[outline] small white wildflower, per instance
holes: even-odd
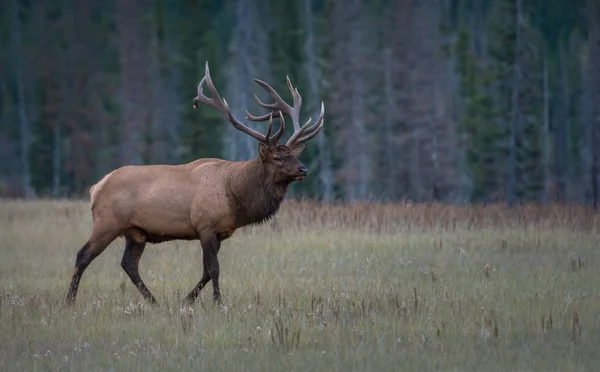
[[[568,291],[567,295],[566,295],[564,300],[567,305],[571,303],[573,299],[571,293],[569,292]]]
[[[180,315],[184,315],[188,314],[193,315],[194,311],[192,307],[188,306],[185,306],[180,308]]]
[[[399,266],[403,267],[406,266],[406,263],[403,257],[398,257],[398,262]]]
[[[130,315],[135,312],[136,308],[134,304],[133,303],[129,303],[125,309],[125,311],[124,309],[125,314]]]
[[[486,341],[487,341],[491,334],[490,330],[485,327],[482,327],[480,330],[480,339],[485,342]]]

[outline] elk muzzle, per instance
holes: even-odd
[[[304,165],[300,165],[298,168],[298,175],[294,178],[297,180],[302,180],[307,176],[308,170]]]

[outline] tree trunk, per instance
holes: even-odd
[[[149,108],[147,106],[150,102],[147,83],[148,79],[147,68],[149,61],[148,51],[144,30],[143,19],[143,7],[140,0],[126,0],[117,2],[117,26],[119,34],[119,41],[122,84],[122,113],[121,132],[121,163],[135,165],[143,163],[145,125]]]
[[[151,126],[151,139],[150,162],[154,164],[166,162],[168,149],[167,140],[163,126],[170,120],[167,116],[167,105],[170,103],[168,97],[170,92],[166,91],[162,71],[162,46],[158,34],[160,26],[158,23],[161,22],[160,16],[156,11],[152,26],[152,35],[150,41],[150,58],[148,62],[152,84],[151,90],[153,95]]]
[[[19,125],[20,145],[20,158],[22,178],[22,191],[25,198],[35,197],[33,188],[31,184],[31,173],[29,160],[31,140],[30,125],[26,106],[23,70],[24,60],[22,48],[22,35],[21,22],[19,16],[19,4],[16,0],[13,5],[14,7],[12,15],[12,28],[11,32],[14,51],[14,66],[16,74],[17,92],[17,105]]]
[[[252,112],[250,105],[252,101],[249,99],[251,92],[255,91],[259,97],[268,97],[262,88],[256,89],[257,85],[253,81],[254,77],[270,83],[270,67],[268,61],[268,54],[269,48],[268,35],[260,23],[262,14],[261,10],[266,4],[259,0],[237,0],[235,4],[235,16],[236,20],[231,49],[232,53],[230,60],[225,98],[230,106],[234,116],[241,120],[245,117],[245,110]],[[247,160],[257,154],[258,143],[251,137],[237,130],[233,126],[228,125],[226,144],[228,159],[235,161]],[[269,102],[269,99],[261,98],[262,102]]]
[[[332,72],[333,80],[332,94],[329,101],[336,131],[336,143],[342,162],[339,177],[345,200],[352,202],[362,201],[366,199],[370,191],[371,170],[370,157],[370,142],[367,136],[365,98],[368,79],[365,75],[365,46],[363,32],[364,15],[362,1],[358,0],[345,1],[337,0],[332,2],[331,19],[331,27],[332,63],[335,67]]]
[[[589,40],[588,61],[588,68],[591,72],[590,81],[591,79],[590,90],[590,102],[589,107],[591,108],[590,127],[590,144],[591,160],[590,165],[592,196],[592,203],[594,209],[598,209],[599,198],[598,191],[598,142],[600,138],[598,138],[598,127],[600,124],[600,110],[598,107],[600,104],[600,71],[597,70],[600,63],[600,5],[597,0],[588,0],[586,6],[586,13],[588,17]]]
[[[61,127],[59,123],[55,123],[53,127],[53,150],[52,173],[53,177],[52,186],[52,194],[54,197],[58,197],[60,192],[61,180]]]
[[[441,51],[447,41],[440,31],[441,13],[435,0],[427,0],[416,2],[408,2],[404,5],[411,12],[410,30],[411,38],[408,53],[410,70],[408,74],[409,88],[409,108],[405,123],[412,138],[411,150],[408,156],[410,188],[409,193],[414,200],[419,202],[444,199],[448,200],[459,187],[458,177],[460,166],[457,162],[461,159],[456,153],[457,142],[456,137],[456,129],[453,124],[449,108],[451,95],[448,88],[447,71],[448,61]],[[418,34],[418,40],[413,36]]]
[[[392,52],[390,48],[386,48],[383,53],[383,66],[382,70],[384,77],[384,95],[385,99],[384,108],[383,136],[382,137],[384,144],[384,171],[382,175],[385,177],[383,183],[384,183],[383,192],[386,199],[392,200],[397,197],[395,187],[397,176],[397,170],[396,157],[394,151],[394,122],[396,119],[396,115],[393,84],[393,65]]]
[[[179,109],[179,105],[187,95],[183,94],[179,89],[181,79],[180,70],[171,67],[181,54],[180,46],[177,42],[177,32],[171,2],[164,1],[164,13],[162,21],[163,33],[163,38],[161,50],[163,54],[161,60],[165,62],[162,68],[164,73],[163,84],[164,91],[161,99],[165,100],[163,114],[163,120],[160,124],[166,148],[165,161],[169,164],[176,164],[179,160],[179,148],[178,144],[179,136],[182,125],[182,121]]]
[[[568,95],[568,85],[566,71],[566,66],[564,46],[561,46],[559,60],[559,82],[560,98],[558,102],[558,111],[556,116],[555,137],[555,149],[554,153],[555,167],[556,200],[560,203],[566,202],[567,181],[568,147],[568,114],[569,110]]]
[[[411,193],[413,196],[412,198],[414,202],[420,202],[424,201],[422,195],[423,186],[422,177],[422,170],[420,152],[421,154],[421,148],[420,144],[421,140],[420,131],[418,130],[413,130],[411,147],[410,168],[410,183]]]
[[[589,65],[591,73],[591,90],[590,94],[591,104],[591,120],[590,125],[591,149],[591,178],[592,200],[594,209],[598,208],[599,201],[598,188],[598,176],[599,171],[598,156],[598,128],[600,124],[600,110],[598,107],[600,104],[600,73],[597,68],[600,64],[600,5],[597,0],[587,0],[587,10],[589,33]]]
[[[367,199],[369,192],[370,173],[369,144],[366,140],[369,133],[366,128],[366,119],[364,93],[366,91],[364,79],[359,77],[357,73],[357,78],[353,92],[351,125],[353,129],[351,135],[355,140],[356,147],[353,148],[347,147],[347,156],[352,157],[358,149],[359,151],[358,156],[358,184],[356,198],[361,201],[365,201]],[[361,27],[356,27],[353,32],[351,45],[362,45]],[[359,57],[361,54],[360,50],[355,52],[354,60],[356,72],[362,69]]]
[[[506,192],[506,202],[509,207],[515,203],[516,199],[517,163],[517,138],[520,127],[520,119],[519,98],[521,74],[520,58],[521,48],[521,29],[522,7],[522,0],[516,0],[515,29],[514,57],[513,66],[513,77],[511,99],[511,111],[510,130],[507,185]]]
[[[312,10],[312,0],[304,0],[304,18],[306,30],[305,52],[306,60],[306,65],[305,65],[309,88],[308,100],[310,104],[307,106],[313,109],[319,107],[320,103],[319,83],[321,76],[317,62],[316,49],[314,34],[314,16]],[[318,153],[319,172],[318,176],[319,180],[319,195],[321,200],[326,203],[331,203],[334,199],[334,182],[331,161],[331,154],[328,145],[327,136],[325,130],[321,130],[316,139],[317,143]]]
[[[544,182],[541,199],[542,203],[546,205],[549,201],[549,194],[550,192],[549,187],[551,183],[550,164],[550,101],[549,78],[547,59],[544,59],[543,74],[543,118],[542,137],[543,145],[542,162],[544,170],[543,171],[543,178]]]

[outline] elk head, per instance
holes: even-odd
[[[256,83],[262,87],[270,94],[274,101],[273,103],[263,103],[255,94],[254,97],[260,106],[271,111],[261,116],[255,116],[246,111],[246,119],[255,122],[263,122],[268,120],[269,124],[266,134],[262,134],[246,125],[234,117],[225,99],[220,97],[211,79],[207,62],[205,68],[205,75],[198,85],[198,93],[193,102],[193,107],[197,109],[199,101],[216,109],[233,124],[235,128],[259,141],[258,148],[259,158],[265,169],[269,179],[277,183],[290,183],[296,180],[303,180],[309,170],[297,159],[304,149],[304,143],[316,136],[323,127],[324,111],[324,104],[321,102],[321,110],[317,121],[311,125],[312,118],[308,119],[304,125],[300,126],[299,121],[299,114],[302,103],[302,99],[297,89],[292,86],[290,79],[286,77],[288,87],[293,97],[293,106],[288,105],[271,86],[263,81],[255,79]],[[283,134],[285,127],[284,114],[291,116],[294,132],[284,145],[278,143]],[[271,135],[273,127],[273,118],[279,118],[280,122],[278,130]],[[207,97],[203,92],[204,83],[206,83],[212,98]]]

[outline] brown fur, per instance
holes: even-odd
[[[247,225],[263,223],[274,215],[285,197],[289,184],[302,176],[298,169],[304,167],[297,158],[303,146],[290,150],[285,146],[265,147],[261,145],[262,151],[261,156],[245,162],[232,162],[220,159],[200,159],[190,163],[175,166],[167,165],[125,166],[111,172],[90,189],[93,228],[89,241],[79,253],[68,298],[72,302],[75,298],[79,281],[87,265],[104,250],[111,241],[120,236],[131,240],[132,244],[160,243],[175,240],[201,240],[201,236],[215,234],[218,244],[231,236],[239,228]],[[142,251],[132,264],[127,262],[125,254],[123,264],[126,271],[131,267],[134,272],[133,277],[138,278],[137,268]],[[144,289],[142,293],[151,302],[156,302],[148,290]],[[135,284],[139,288],[144,285],[140,278]],[[277,161],[272,158],[277,155],[283,160]]]
[[[119,237],[129,233],[136,242],[162,242],[179,239],[190,240],[197,239],[202,231],[211,230],[224,237],[230,237],[235,230],[246,225],[264,222],[270,218],[278,209],[301,164],[297,159],[291,158],[288,173],[273,173],[268,167],[273,165],[258,158],[244,162],[234,162],[218,159],[201,159],[184,165],[172,166],[165,165],[127,166],[118,169],[108,175],[91,189],[92,214],[94,222],[109,220]],[[290,151],[281,146],[276,151],[284,153]]]
[[[277,114],[281,121],[280,131],[270,137],[273,114],[253,117],[255,121],[263,121],[269,118],[269,129],[266,135],[254,132],[232,116],[227,105],[218,96],[210,78],[207,65],[205,78],[201,81],[195,103],[202,102],[217,109],[234,124],[236,128],[259,140],[259,156],[252,160],[235,162],[214,158],[207,158],[180,165],[124,166],[111,172],[90,188],[91,208],[93,220],[93,226],[88,242],[78,251],[75,269],[67,297],[68,303],[74,303],[80,280],[87,266],[117,237],[125,237],[126,245],[121,265],[145,299],[153,303],[157,302],[144,284],[138,272],[138,265],[146,243],[159,243],[174,240],[200,240],[202,246],[204,272],[200,281],[185,299],[192,303],[209,280],[213,281],[213,296],[216,302],[220,299],[218,254],[221,242],[232,236],[237,229],[247,225],[264,223],[276,213],[287,192],[288,186],[293,182],[304,178],[308,171],[297,158],[304,148],[304,142],[316,135],[322,126],[323,116],[323,104],[319,120],[309,128],[310,121],[301,129],[298,124],[298,113],[301,101],[288,79],[288,84],[294,96],[295,108],[288,106],[275,93],[276,105],[262,105],[266,107],[279,110]],[[293,117],[295,133],[285,145],[277,145],[283,131],[283,113]],[[210,99],[202,94],[202,85],[206,79],[215,98]],[[267,90],[272,88],[261,82]]]

